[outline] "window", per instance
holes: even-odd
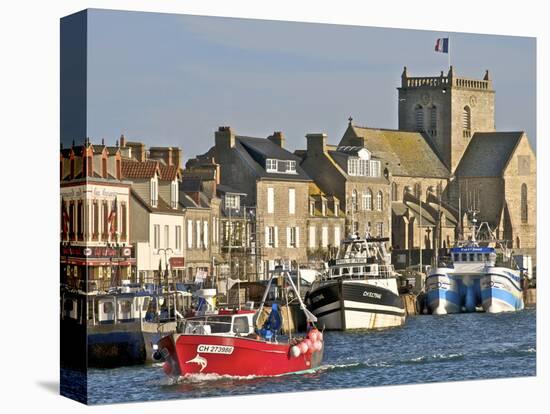
[[[121,203],[121,237],[125,242],[127,235],[127,228],[126,224],[127,220],[127,208],[126,203]]]
[[[266,162],[266,171],[269,172],[277,172],[277,160],[273,159],[267,159]]]
[[[74,201],[70,201],[69,206],[69,234],[71,239],[74,238],[75,232],[74,219],[75,221],[75,213],[74,215],[75,210]]]
[[[107,178],[107,158],[103,157],[105,158],[102,158],[102,176],[103,178]]]
[[[77,237],[80,241],[83,237],[83,212],[84,212],[83,208],[83,204],[81,200],[79,200],[77,204]]]
[[[379,191],[377,195],[377,199],[376,201],[377,205],[377,209],[378,211],[382,211],[383,207],[383,196],[382,191]]]
[[[393,182],[392,185],[391,189],[392,191],[392,201],[398,201],[398,187],[397,183]]]
[[[528,201],[527,186],[524,182],[521,187],[521,219],[522,223],[527,223],[528,221]]]
[[[164,227],[164,248],[169,248],[169,227],[170,226],[166,225]]]
[[[327,205],[326,200],[322,199],[321,200],[321,214],[322,216],[326,216]]]
[[[309,229],[309,248],[313,249],[314,248],[316,247],[316,227],[314,226],[310,226]]]
[[[272,214],[274,211],[274,188],[272,187],[268,187],[267,190],[267,212],[268,214]]]
[[[107,241],[108,237],[108,226],[109,218],[108,220],[109,215],[108,208],[108,203],[107,201],[103,201],[102,206],[103,216],[102,239]]]
[[[197,220],[196,223],[196,247],[199,248],[203,247],[202,242],[201,244],[202,239],[201,234],[201,224],[200,220]]]
[[[466,138],[470,137],[471,133],[471,111],[469,106],[465,106],[463,109],[462,119],[463,135]]]
[[[340,228],[339,226],[335,226],[334,229],[334,244],[335,246],[339,246],[340,244],[340,237],[341,239],[340,232]]]
[[[414,188],[414,194],[419,200],[422,196],[422,185],[419,181],[418,183],[415,183]]]
[[[284,160],[270,159],[266,159],[266,172],[277,173],[296,174],[296,161],[292,160]]]
[[[360,158],[350,157],[347,162],[348,170],[348,175],[353,176],[380,177],[380,165],[381,165],[379,160],[361,159]]]
[[[291,159],[291,161],[287,161],[287,172],[290,173],[295,173],[296,171],[296,161],[292,161]]]
[[[429,133],[433,136],[437,136],[437,109],[435,105],[433,105],[430,109]]]
[[[275,227],[271,226],[269,227],[267,227],[266,238],[267,238],[266,243],[268,247],[275,247]]]
[[[153,243],[154,249],[159,249],[160,247],[160,225],[156,224],[153,226],[154,234],[154,238]]]
[[[191,220],[187,220],[187,246],[188,248],[192,248],[193,246],[193,221]]]
[[[352,212],[358,211],[358,204],[357,195],[357,191],[354,189],[352,192],[352,197],[351,202]]]
[[[178,183],[175,181],[171,183],[171,207],[174,209],[176,209],[178,204]]]
[[[181,226],[177,225],[176,227],[175,225],[175,249],[179,251],[181,248]]]
[[[424,113],[423,108],[420,104],[415,107],[415,114],[416,130],[421,132],[424,131]]]
[[[339,202],[335,200],[334,201],[334,214],[335,216],[339,216]]]
[[[383,222],[378,222],[377,225],[377,237],[383,237]]]
[[[94,201],[92,207],[92,217],[93,221],[92,230],[92,237],[95,241],[96,240],[98,239],[99,231],[99,206],[97,201]]]
[[[228,209],[239,209],[240,205],[240,198],[238,195],[232,194],[226,194],[225,197],[225,208]]]
[[[209,243],[209,226],[208,221],[204,221],[203,224],[203,245],[206,249],[208,247]]]
[[[288,206],[289,210],[289,214],[291,214],[291,215],[295,214],[295,190],[294,188],[290,188],[288,191],[289,200],[289,204]]]
[[[314,201],[310,201],[309,206],[309,213],[312,217],[314,215],[315,209],[315,203]]]
[[[328,228],[327,226],[323,226],[322,228],[322,232],[321,243],[322,247],[327,247],[328,245]]]
[[[371,211],[372,209],[372,191],[369,189],[367,189],[366,193],[363,194],[362,199],[363,206],[363,210],[367,211]]]
[[[154,179],[151,180],[151,206],[153,207],[157,207],[158,195],[157,185],[157,181],[155,177]]]
[[[296,239],[297,233],[297,228],[295,227],[289,227],[291,228],[287,228],[288,246],[289,247],[297,247],[297,243]]]

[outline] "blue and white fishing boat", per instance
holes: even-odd
[[[494,239],[478,243],[477,237],[478,231],[476,227],[477,220],[473,211],[472,218],[472,236],[470,240],[459,242],[450,251],[451,255],[449,264],[433,268],[429,273],[426,280],[427,303],[431,313],[437,315],[466,312],[485,311],[491,313],[520,310],[524,308],[522,282],[524,276],[521,269],[517,266],[510,252],[501,241]]]

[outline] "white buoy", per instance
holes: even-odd
[[[295,345],[291,347],[290,352],[292,357],[298,357],[301,353],[300,348],[297,346]]]

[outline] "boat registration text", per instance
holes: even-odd
[[[233,353],[234,347],[232,346],[209,345],[206,344],[199,344],[197,347],[197,352],[200,353],[205,353],[224,354],[228,354],[228,355]]]

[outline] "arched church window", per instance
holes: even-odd
[[[415,112],[416,130],[419,131],[424,131],[424,111],[422,105],[417,105],[415,108]]]
[[[358,209],[358,207],[357,202],[358,204],[357,195],[357,191],[354,189],[352,192],[352,198],[351,202],[352,206],[352,211],[357,211]]]
[[[397,183],[393,182],[392,185],[392,201],[398,201],[398,187]]]
[[[431,136],[437,136],[437,107],[433,104],[430,109],[430,118],[429,127],[430,131],[429,132]]]
[[[465,106],[463,109],[462,119],[463,135],[465,138],[469,138],[471,135],[471,111],[469,106]]]
[[[379,211],[382,211],[383,207],[383,196],[382,191],[379,191],[377,195],[376,203],[378,212]]]
[[[528,207],[527,190],[527,186],[524,182],[521,187],[521,219],[522,223],[527,223],[528,221]]]
[[[422,185],[420,182],[416,182],[414,188],[414,193],[415,197],[419,198],[419,200],[422,196]]]
[[[363,194],[363,210],[367,211],[371,211],[372,209],[372,192],[370,189],[366,189],[368,190],[364,193]]]

